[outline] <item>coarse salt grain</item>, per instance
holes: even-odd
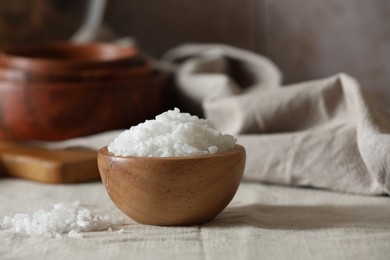
[[[37,211],[32,215],[19,213],[12,217],[6,216],[3,221],[1,228],[8,228],[13,230],[18,233],[25,233],[35,235],[41,235],[53,238],[62,238],[62,234],[67,234],[68,237],[77,238],[82,238],[84,232],[108,230],[125,224],[125,219],[121,217],[119,218],[112,218],[107,215],[103,216],[96,215],[90,210],[84,207],[80,206],[80,202],[77,201],[71,204],[61,203],[55,204],[52,210],[47,212],[41,210]]]
[[[148,120],[123,132],[110,143],[107,150],[117,156],[135,156],[158,157],[169,157],[186,156],[203,155],[228,152],[233,150],[237,140],[232,135],[223,134],[213,126],[211,122],[205,119],[201,119],[188,113],[181,113],[179,109],[175,108],[156,116],[155,120]]]

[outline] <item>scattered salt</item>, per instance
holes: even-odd
[[[40,235],[53,238],[62,238],[62,234],[67,234],[68,237],[77,238],[82,238],[84,232],[108,230],[112,230],[113,227],[118,227],[126,223],[124,218],[112,218],[107,215],[103,216],[96,215],[90,210],[84,207],[80,206],[80,202],[78,201],[71,204],[61,203],[56,203],[50,211],[46,212],[42,210],[37,211],[31,215],[18,213],[14,217],[6,216],[0,228],[11,229],[18,233],[25,233],[35,235]]]
[[[210,121],[193,116],[187,113],[181,113],[179,109],[175,108],[156,116],[155,120],[148,120],[123,132],[117,137],[111,143],[108,147],[109,151],[117,156],[136,156],[159,157],[167,157],[186,156],[211,154],[228,152],[234,149],[236,140],[232,135],[223,134],[213,126]]]

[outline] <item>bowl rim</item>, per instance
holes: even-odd
[[[237,154],[242,154],[242,153],[246,154],[246,150],[244,146],[236,143],[233,150],[228,152],[211,154],[186,156],[169,157],[135,156],[117,156],[112,153],[108,151],[108,146],[104,146],[102,147],[98,150],[98,154],[102,154],[104,156],[108,157],[122,159],[120,160],[127,159],[132,160],[136,159],[140,159],[154,161],[178,161],[191,160],[210,159],[223,157],[230,156]]]
[[[111,66],[125,63],[130,61],[139,55],[138,49],[134,46],[128,46],[111,43],[102,43],[98,42],[86,43],[56,42],[46,42],[48,43],[33,44],[29,45],[9,46],[1,50],[0,55],[0,63],[8,67],[33,70],[63,68],[71,69],[86,68],[92,68],[102,66]],[[47,53],[58,54],[51,56]]]
[[[141,66],[127,67],[120,67],[114,70],[108,69],[92,69],[80,70],[76,73],[69,71],[65,70],[63,71],[59,70],[52,73],[31,72],[14,68],[8,68],[0,66],[0,81],[23,82],[31,83],[58,82],[83,82],[92,80],[119,79],[128,79],[145,77],[149,77],[154,72],[153,68],[150,63],[146,63]]]
[[[159,71],[150,71],[148,75],[141,75],[127,78],[123,77],[110,79],[109,77],[105,79],[99,79],[67,81],[34,81],[30,82],[24,81],[16,81],[6,80],[0,79],[0,88],[5,87],[23,88],[44,89],[50,89],[54,90],[63,89],[73,90],[76,89],[101,88],[110,88],[114,89],[131,87],[134,88],[140,87],[145,88],[150,88],[155,87],[157,83],[162,89],[165,85],[161,84],[168,76]]]

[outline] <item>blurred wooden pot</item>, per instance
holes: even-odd
[[[150,61],[142,57],[134,47],[126,47],[113,44],[81,44],[57,43],[23,47],[15,47],[4,50],[0,55],[0,140],[60,140],[92,134],[114,129],[126,128],[151,118],[165,110],[165,102],[166,96],[165,83],[166,75],[154,69]]]
[[[128,80],[114,80],[79,83],[27,83],[21,84],[4,81],[0,82],[0,139],[5,140],[13,139],[30,140],[59,140],[92,134],[108,130],[128,128],[132,125],[137,124],[162,112],[165,100],[165,90],[164,85],[165,75],[157,72],[150,77]]]

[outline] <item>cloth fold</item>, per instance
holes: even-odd
[[[352,77],[342,73],[327,78],[283,86],[281,73],[271,61],[261,55],[229,46],[214,44],[187,44],[173,49],[166,53],[160,61],[172,68],[175,79],[174,90],[182,110],[208,118],[223,132],[238,136],[238,142],[245,146],[247,153],[247,161],[244,179],[248,180],[288,185],[313,187],[342,192],[365,194],[369,195],[390,194],[390,176],[389,172],[390,160],[390,113]],[[63,147],[79,145],[96,149],[104,144],[108,144],[119,132],[114,131],[89,137],[48,144],[51,147]]]
[[[390,119],[388,111],[352,77],[342,73],[328,78],[300,83],[282,87],[280,72],[272,62],[257,54],[222,45],[202,44],[180,46],[170,51],[163,57],[163,61],[176,64],[176,87],[178,95],[181,99],[195,101],[180,103],[185,109],[195,113],[200,110],[223,132],[240,136],[239,141],[247,148],[248,156],[247,167],[251,168],[245,178],[260,181],[291,185],[301,185],[328,189],[345,192],[368,194],[389,194],[390,188],[389,166],[390,162]]]

